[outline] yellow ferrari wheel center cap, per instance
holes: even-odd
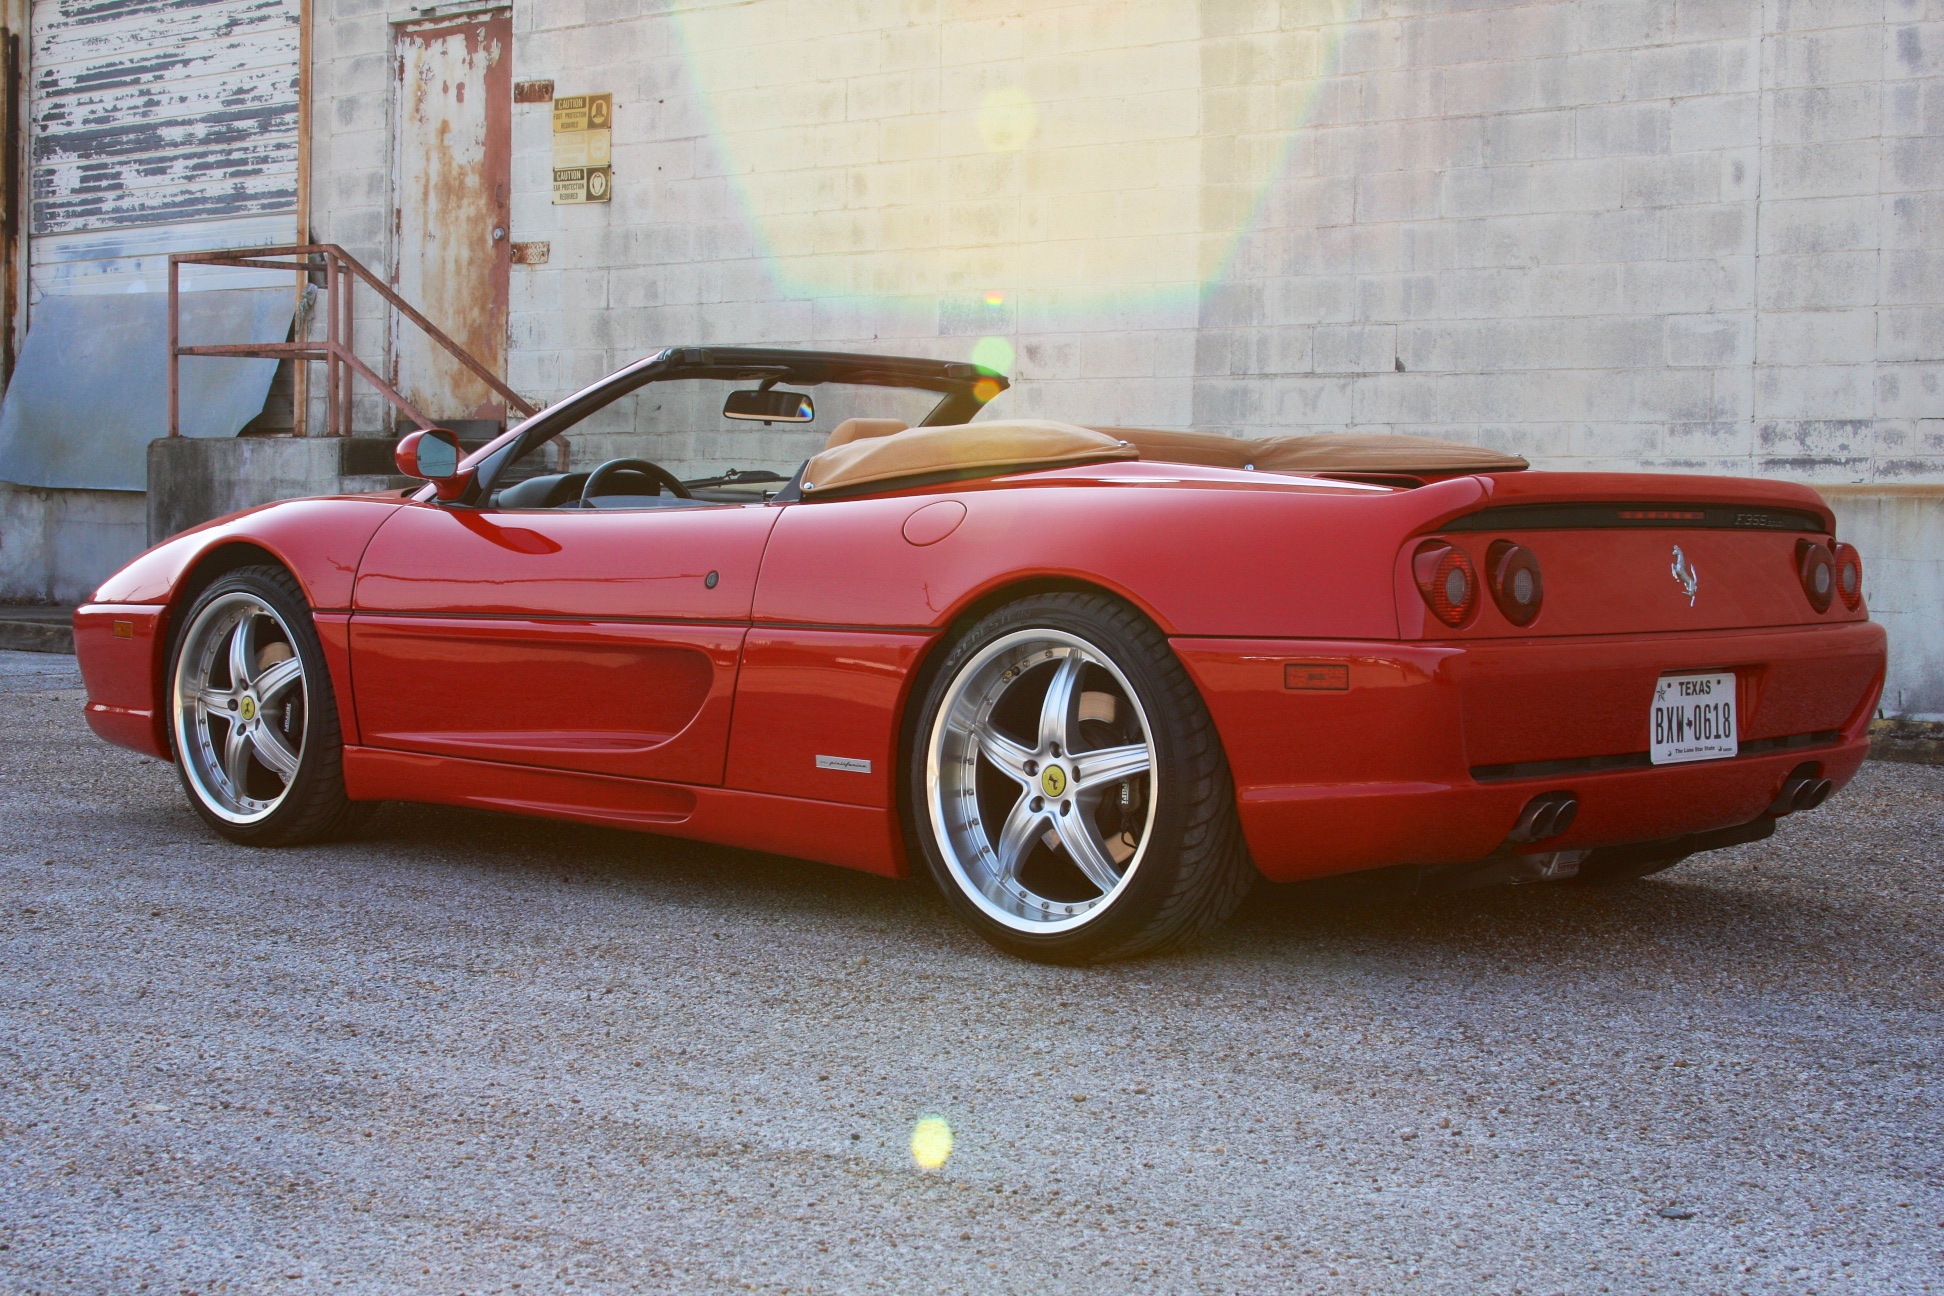
[[[1040,776],[1040,784],[1045,794],[1049,797],[1057,798],[1063,795],[1068,786],[1068,779],[1063,767],[1048,764],[1043,770]]]
[[[253,698],[246,696],[241,699],[239,706],[239,712],[242,719],[247,722],[255,718],[257,711],[257,704]]]

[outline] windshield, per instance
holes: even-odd
[[[721,414],[729,392],[754,386],[747,380],[679,379],[649,383],[623,395],[502,467],[494,476],[492,504],[502,507],[560,507],[578,499],[587,473],[612,460],[642,460],[668,469],[671,475],[704,489],[742,487],[742,493],[772,493],[789,479],[803,461],[823,448],[833,429],[850,418],[893,419],[916,427],[940,403],[940,393],[912,388],[831,383],[785,387],[809,393],[814,403],[814,420],[803,424],[731,420]],[[542,477],[559,479],[546,491],[521,486]]]

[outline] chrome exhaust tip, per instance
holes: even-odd
[[[1795,798],[1793,808],[1794,812],[1802,812],[1816,808],[1825,800],[1833,789],[1832,781],[1823,777],[1809,782],[1799,790]]]
[[[1561,835],[1569,829],[1577,816],[1577,798],[1573,793],[1549,792],[1535,797],[1527,803],[1507,838],[1507,842],[1528,843],[1542,841]]]
[[[1813,808],[1829,795],[1832,785],[1830,781],[1820,777],[1821,769],[1815,762],[1797,766],[1784,781],[1767,811],[1770,816],[1779,817]]]

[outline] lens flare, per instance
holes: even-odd
[[[911,1154],[916,1165],[926,1171],[939,1169],[945,1164],[953,1149],[953,1134],[947,1122],[939,1117],[926,1117],[917,1122],[911,1138]]]
[[[970,358],[972,363],[995,373],[1011,375],[1015,358],[1015,351],[1011,343],[1002,337],[990,336],[981,338],[974,346]]]
[[[981,138],[988,150],[995,152],[1016,152],[1026,147],[1037,131],[1038,112],[1027,92],[1021,87],[1002,87],[989,92],[981,103],[978,116],[978,127]]]
[[[981,378],[974,383],[973,392],[974,398],[982,405],[995,399],[1000,393],[1001,389],[997,381],[989,378]]]
[[[1003,292],[995,290],[985,293],[985,304],[990,307],[997,307],[1004,304],[1005,297]]]
[[[682,120],[699,122],[713,174],[725,176],[742,203],[736,220],[783,298],[823,300],[867,328],[931,332],[941,303],[967,293],[969,306],[1004,282],[1004,311],[1030,301],[1041,319],[1062,321],[1101,311],[1144,320],[1192,322],[1210,290],[1231,274],[1256,228],[1308,237],[1340,222],[1327,146],[1308,126],[1338,124],[1339,50],[1347,30],[1335,0],[1288,7],[1300,16],[1287,31],[1215,36],[1203,0],[1145,0],[1088,6],[1084,23],[1073,20],[1074,7],[1009,0],[937,0],[929,5],[804,5],[794,0],[690,0],[668,7],[681,59]],[[828,46],[846,52],[835,64],[821,54]]]

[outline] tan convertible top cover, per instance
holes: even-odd
[[[826,448],[808,461],[802,491],[815,494],[992,475],[1004,472],[1138,458],[1145,460],[1271,472],[1412,474],[1517,471],[1529,466],[1523,458],[1484,448],[1416,436],[1381,434],[1328,434],[1249,439],[1199,432],[1113,427],[1091,428],[1051,421],[999,420],[988,422],[895,430],[897,424],[883,421],[852,440]]]
[[[1523,457],[1481,447],[1410,435],[1337,433],[1246,439],[1210,433],[1136,428],[1101,427],[1093,430],[1133,444],[1144,460],[1293,473],[1446,473],[1518,471],[1530,466]]]
[[[819,494],[883,484],[993,475],[1007,471],[1136,458],[1139,452],[1124,439],[1075,425],[1037,420],[999,420],[972,424],[925,427],[859,439],[825,449],[810,459],[803,474],[803,492]]]

